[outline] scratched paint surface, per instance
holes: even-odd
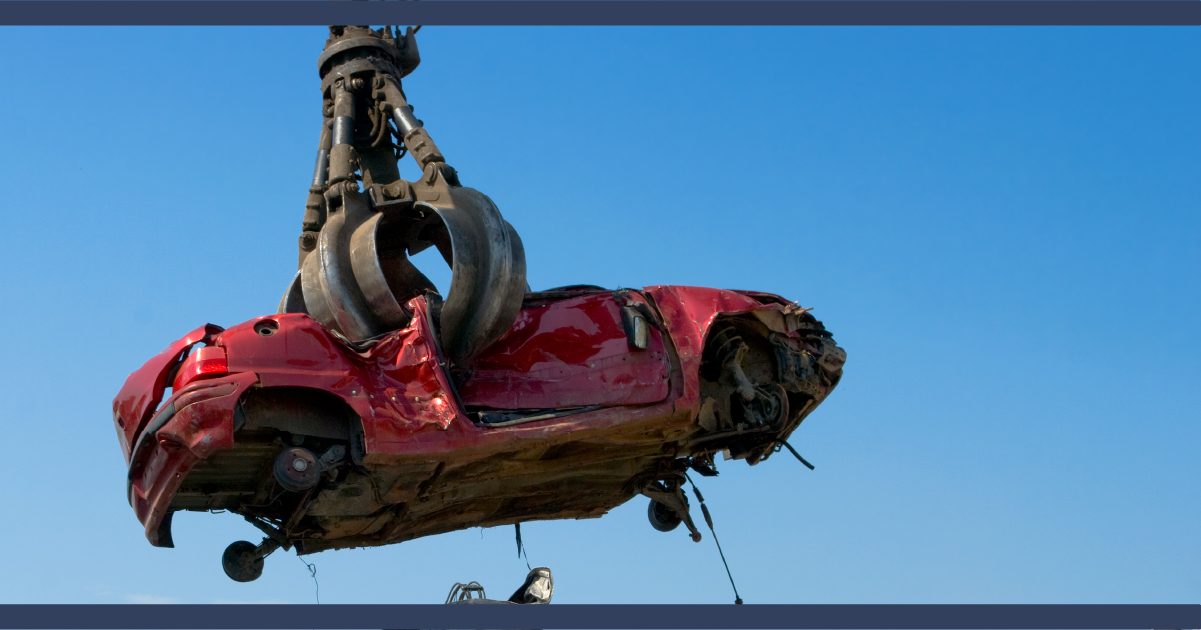
[[[128,462],[136,435],[162,400],[166,383],[168,371],[183,353],[208,335],[220,332],[221,328],[209,325],[198,328],[173,343],[129,376],[113,403],[114,421],[126,459]]]
[[[693,405],[699,397],[699,369],[703,353],[703,348],[707,333],[714,320],[721,314],[744,312],[777,307],[764,305],[750,295],[733,291],[701,287],[663,285],[644,288],[647,293],[653,298],[675,343],[684,377],[684,399]]]
[[[647,349],[632,349],[622,324],[620,311],[613,292],[604,292],[524,307],[511,330],[473,361],[469,369],[470,376],[459,388],[464,405],[497,409],[540,409],[577,406],[643,404],[661,401],[667,396],[669,367],[660,332],[651,328]]]

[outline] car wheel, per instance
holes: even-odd
[[[648,518],[652,526],[655,529],[662,532],[669,532],[677,528],[682,523],[682,517],[665,504],[652,500],[648,507]]]
[[[257,554],[257,546],[247,541],[238,541],[229,545],[225,550],[222,556],[222,566],[224,571],[229,578],[238,582],[249,582],[258,579],[262,574],[264,566],[264,559]]]

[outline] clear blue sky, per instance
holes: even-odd
[[[689,284],[772,291],[811,306],[849,353],[845,379],[792,439],[817,471],[781,455],[754,469],[733,461],[702,485],[742,596],[749,603],[1198,603],[1201,598],[1201,429],[1199,414],[1201,271],[1201,39],[1196,28],[428,28],[420,33],[424,63],[404,85],[419,115],[466,183],[491,195],[525,240],[531,286]],[[176,550],[151,548],[124,497],[124,466],[110,417],[110,401],[129,373],[166,344],[206,321],[228,326],[273,310],[294,269],[296,241],[321,120],[315,62],[326,36],[323,28],[2,28],[0,34],[4,246],[0,248],[0,418],[5,431],[0,603],[314,601],[314,581],[293,554],[277,553],[254,584],[233,584],[218,566],[225,545],[257,534],[237,516],[184,513],[175,517]],[[522,527],[531,562],[555,570],[557,603],[721,603],[733,600],[713,542],[653,531],[638,498],[599,520],[538,522]],[[527,572],[509,527],[456,533],[375,549],[315,554],[322,603],[438,603],[456,581],[480,580],[492,595],[507,596]]]

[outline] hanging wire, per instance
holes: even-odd
[[[734,603],[738,605],[743,604],[743,601],[739,595],[730,570],[714,528],[712,519],[703,497],[696,484],[695,484],[685,472],[685,478],[692,487],[695,495],[701,507],[705,521],[711,532],[727,574],[736,598]]]
[[[516,538],[516,542],[518,550],[518,555],[519,559],[524,558],[527,565],[527,569],[532,571],[528,559],[528,555],[525,550],[522,539],[520,527],[520,523],[515,523]]]
[[[320,604],[319,591],[319,584],[317,578],[317,569],[314,563],[309,563],[298,555],[297,557],[309,570],[314,581],[316,600],[318,605]]]
[[[800,462],[811,470],[815,470],[815,467],[801,456],[788,442],[782,439],[774,439],[773,442],[779,445],[786,447]]]

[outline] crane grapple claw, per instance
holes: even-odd
[[[299,270],[280,301],[279,313],[303,312],[352,341],[369,339],[406,326],[411,318],[407,301],[437,289],[408,257],[434,245],[452,270],[451,283],[439,316],[439,336],[446,356],[457,362],[473,357],[501,336],[513,325],[526,290],[524,249],[516,232],[486,195],[462,186],[400,90],[400,78],[412,68],[416,45],[411,33],[401,38],[385,30],[349,26],[331,28],[331,37],[319,60],[325,114],[314,177],[305,208]],[[401,180],[395,161],[405,153],[412,155],[422,170],[422,178],[412,183]]]

